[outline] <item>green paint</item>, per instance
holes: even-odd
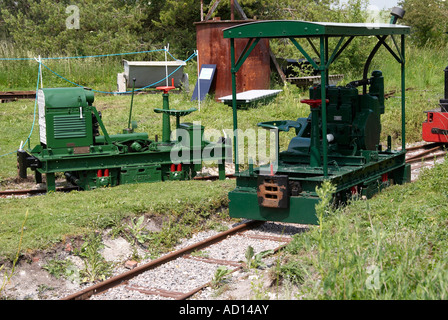
[[[244,24],[224,29],[223,36],[230,39],[234,132],[238,129],[237,118],[236,83],[236,74],[255,46],[258,39],[265,38],[288,38],[300,52],[321,75],[321,85],[310,88],[310,99],[320,100],[320,106],[311,107],[311,119],[279,120],[259,123],[258,125],[267,129],[276,129],[277,135],[295,127],[297,136],[292,139],[287,150],[278,154],[276,177],[286,177],[287,184],[276,185],[273,181],[286,181],[273,179],[258,179],[259,175],[270,176],[270,165],[254,168],[251,164],[248,171],[239,172],[237,135],[234,140],[235,160],[237,183],[235,190],[229,193],[229,216],[260,220],[268,220],[314,224],[318,223],[314,208],[319,200],[315,191],[327,179],[336,186],[335,201],[344,202],[350,198],[352,191],[358,190],[363,196],[370,197],[392,183],[404,183],[410,181],[409,167],[405,162],[405,66],[404,51],[405,35],[410,33],[410,27],[395,24],[396,18],[389,24],[354,24],[296,21],[263,21]],[[390,143],[384,152],[379,144],[381,129],[381,116],[384,112],[384,80],[380,71],[373,71],[368,78],[370,64],[380,46],[385,47],[401,63],[402,89],[402,131],[403,151],[390,151]],[[343,52],[354,38],[359,36],[376,38],[378,42],[367,59],[364,70],[364,78],[345,87],[328,86],[329,70],[330,66]],[[320,60],[319,64],[315,62],[298,41],[303,38],[307,39]],[[245,38],[249,39],[240,57],[236,60],[234,40],[238,38]],[[401,51],[393,38],[398,55],[385,43],[386,37],[401,34]],[[275,204],[275,200],[288,196],[288,208]],[[335,48],[329,51],[329,37],[340,38]],[[312,38],[320,40],[320,48],[316,48],[311,41]],[[357,86],[362,86],[362,93],[358,92]]]
[[[204,127],[198,124],[180,123],[179,118],[194,112],[196,108],[185,110],[169,110],[168,93],[163,94],[163,109],[154,110],[163,114],[163,138],[161,142],[149,139],[148,134],[124,130],[122,134],[109,135],[97,110],[93,105],[94,97],[91,91],[80,88],[40,89],[38,98],[39,110],[41,143],[19,157],[22,170],[31,167],[36,173],[36,181],[40,180],[42,173],[46,175],[48,190],[55,190],[55,173],[62,172],[70,182],[85,190],[122,184],[171,180],[185,180],[194,178],[202,166],[202,161],[218,161],[220,179],[225,179],[225,168],[224,164],[227,147],[223,142],[214,143],[204,140]],[[186,134],[173,141],[169,140],[171,134],[169,123],[169,116],[176,116],[177,129],[183,129]],[[32,163],[27,163],[26,157],[32,157]]]

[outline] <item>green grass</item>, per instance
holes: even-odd
[[[368,201],[355,201],[344,209],[332,212],[324,217],[321,227],[313,227],[309,232],[296,236],[286,251],[291,255],[289,259],[297,262],[300,266],[303,279],[298,296],[308,299],[391,299],[395,300],[408,299],[446,299],[448,290],[448,258],[446,250],[447,242],[448,205],[446,188],[448,179],[448,164],[444,163],[431,170],[427,170],[416,183],[392,187]]]
[[[141,54],[77,59],[43,59],[42,63],[63,77],[77,84],[102,91],[111,92],[117,90],[117,73],[123,72],[123,68],[122,59],[133,61],[151,60],[158,61],[164,61],[164,52],[153,52]],[[6,41],[0,41],[0,58],[30,58],[33,60],[16,60],[0,61],[0,91],[25,90],[35,90],[38,71],[37,55],[12,44]],[[42,66],[42,74],[44,87],[72,86],[70,84]],[[66,55],[54,54],[48,57],[41,58],[54,58],[70,56],[75,57],[80,55],[75,53],[70,55]],[[168,60],[173,60],[169,56]]]
[[[279,272],[293,273],[300,285],[301,297],[311,299],[447,299],[448,283],[446,247],[448,216],[447,198],[448,164],[444,164],[424,173],[421,179],[414,183],[390,188],[368,201],[355,201],[345,208],[322,216],[322,227],[311,227],[310,231],[296,236],[287,251],[288,261]],[[24,199],[0,199],[0,206],[0,256],[13,260],[20,240],[21,227],[27,210],[29,214],[23,237],[22,253],[45,249],[68,238],[85,235],[96,229],[110,228],[123,235],[131,219],[143,215],[162,217],[166,220],[162,231],[144,237],[149,248],[154,248],[151,254],[156,254],[171,247],[179,238],[210,226],[212,221],[226,218],[227,194],[234,186],[234,181],[208,182],[190,181],[118,186],[114,188],[64,194],[55,193]],[[444,68],[448,59],[446,50],[408,48],[406,53],[407,63],[406,142],[421,141],[421,123],[426,119],[423,111],[435,108],[443,93]],[[298,101],[307,97],[307,92],[288,85],[284,87],[275,85],[284,91],[270,104],[238,113],[239,129],[256,129],[256,122],[289,119],[308,116],[309,108]],[[386,92],[396,91],[395,95],[386,101],[386,111],[382,118],[382,142],[391,134],[394,147],[401,146],[401,134],[400,67],[389,54],[382,52],[371,67],[384,71]],[[34,101],[20,101],[3,104],[0,113],[0,155],[16,150],[21,142],[26,139],[32,126]],[[94,104],[103,115],[103,120],[110,134],[119,133],[127,124],[131,96],[112,96],[96,94]],[[148,132],[149,136],[162,135],[161,116],[151,110],[161,106],[161,94],[135,95],[132,118],[138,121],[138,132]],[[199,121],[208,129],[223,130],[232,128],[232,113],[230,108],[209,98],[201,106],[201,110],[185,117],[184,121]],[[116,69],[105,67],[103,76],[86,77],[85,84],[96,89],[109,90],[115,83]],[[0,181],[4,186],[17,175],[15,154],[0,157]],[[24,69],[8,69],[8,75],[23,72],[24,77],[11,83],[15,89],[34,90],[36,73]],[[190,102],[191,93],[170,94],[171,108],[184,109],[198,106],[196,102]],[[76,82],[75,72],[101,73],[98,68],[72,64],[71,68]],[[186,68],[190,75],[190,89],[194,88],[196,67],[193,63]],[[358,71],[344,76],[347,82],[362,77]],[[291,136],[283,133],[279,144],[285,149]],[[44,85],[62,85],[45,74]],[[31,147],[37,143],[38,128],[36,124],[31,141]],[[0,70],[0,86],[10,87]],[[57,71],[68,66],[54,66]]]
[[[144,214],[151,217],[157,217],[163,220],[171,232],[163,234],[172,238],[163,239],[158,248],[151,248],[155,254],[167,246],[172,245],[180,238],[191,234],[211,225],[212,217],[221,216],[221,210],[227,206],[227,193],[234,188],[234,180],[211,182],[192,181],[174,182],[166,182],[130,185],[126,185],[110,188],[100,189],[88,192],[52,193],[45,195],[27,198],[1,199],[0,204],[1,219],[0,228],[0,257],[6,257],[10,259],[15,255],[20,239],[20,231],[27,209],[28,216],[22,241],[23,254],[32,250],[44,249],[67,238],[80,236],[98,229],[123,227],[123,220]],[[226,218],[225,213],[221,218]]]

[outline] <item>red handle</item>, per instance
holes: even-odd
[[[318,107],[322,104],[322,100],[320,99],[305,99],[300,101],[302,103],[310,105],[311,108],[316,108]],[[326,99],[326,103],[330,102],[328,101],[330,100]]]
[[[156,90],[162,90],[165,94],[169,92],[170,90],[175,89],[174,82],[174,78],[172,78],[172,86],[162,86],[156,87]]]

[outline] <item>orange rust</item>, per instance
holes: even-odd
[[[280,186],[272,181],[262,184],[259,185],[259,190],[257,191],[257,195],[258,197],[262,197],[262,205],[265,207],[270,207],[275,208],[279,206],[279,202],[283,199],[284,191],[286,190],[286,186]]]
[[[252,22],[255,20],[239,20],[231,21],[220,20],[216,21],[205,21],[195,23],[197,34],[197,47],[200,64],[216,64],[216,71],[210,91],[215,93],[215,99],[232,94],[231,62],[230,53],[230,39],[223,39],[223,29],[245,23]],[[270,83],[270,64],[269,39],[262,39],[258,45],[253,50],[245,62],[237,73],[236,82],[237,92],[259,89],[269,89]],[[235,39],[236,60],[240,56],[246,45],[248,39]]]

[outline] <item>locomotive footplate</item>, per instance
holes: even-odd
[[[259,175],[258,178],[257,190],[258,204],[263,207],[276,208],[288,208],[289,204],[289,187],[288,176],[282,175]]]

